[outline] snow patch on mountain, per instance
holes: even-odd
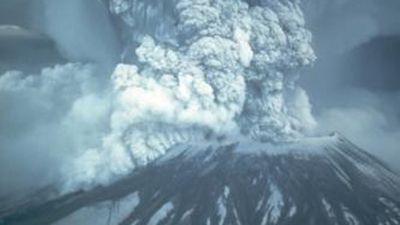
[[[165,204],[153,215],[148,223],[148,225],[156,225],[158,224],[169,215],[170,211],[172,211],[174,209],[174,205],[170,202],[169,202]]]

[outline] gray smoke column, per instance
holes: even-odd
[[[311,132],[316,124],[311,114],[311,107],[306,93],[295,84],[301,70],[314,62],[315,58],[311,45],[311,33],[305,29],[304,19],[298,0],[243,1],[239,0],[170,0],[164,1],[148,0],[109,0],[110,11],[119,21],[124,42],[123,63],[117,65],[109,80],[100,82],[95,68],[89,65],[71,64],[44,69],[40,75],[28,75],[10,72],[0,78],[0,93],[14,97],[26,94],[40,103],[49,102],[41,107],[53,120],[32,118],[32,127],[14,142],[34,135],[37,128],[41,128],[40,145],[51,146],[61,146],[67,156],[63,157],[63,187],[65,191],[92,187],[99,184],[107,184],[125,175],[138,166],[143,165],[166,153],[170,148],[181,143],[198,141],[250,139],[255,142],[259,141],[275,143],[292,141],[301,138]],[[87,4],[80,1],[50,1],[45,1],[48,18],[55,18],[55,21],[47,21],[47,31],[71,57],[95,55],[101,63],[110,51],[113,56],[114,48],[95,49],[102,44],[96,37],[108,31],[92,20],[86,21],[91,17],[73,9],[84,9]],[[82,39],[64,34],[61,29],[67,29],[72,24],[77,24],[77,32],[83,27],[90,28],[77,33]],[[12,110],[27,111],[24,104],[15,106],[14,101],[7,101],[6,110],[11,115]],[[82,45],[78,40],[88,43],[87,48],[73,47]],[[56,13],[73,12],[74,17]],[[56,137],[50,140],[45,136]],[[80,27],[81,22],[88,25]]]
[[[225,137],[243,135],[251,138],[255,141],[265,141],[274,142],[289,141],[300,137],[315,125],[306,93],[294,85],[300,69],[312,63],[315,57],[310,45],[311,35],[304,27],[303,16],[297,1],[218,1],[200,0],[160,1],[112,0],[110,4],[111,11],[119,17],[124,27],[125,45],[124,56],[128,63],[118,65],[112,76],[113,94],[114,98],[110,123],[110,133],[103,138],[101,147],[87,151],[75,162],[76,166],[72,170],[68,167],[68,172],[72,178],[70,186],[86,184],[90,186],[94,180],[101,183],[108,183],[111,179],[127,173],[137,166],[145,164],[166,152],[169,148],[180,143],[199,140],[207,136]],[[91,162],[89,168],[87,162]]]

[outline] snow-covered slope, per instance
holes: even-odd
[[[272,145],[238,143],[222,145],[210,144],[180,146],[172,150],[165,156],[143,168],[137,170],[128,177],[108,187],[99,187],[87,192],[79,192],[33,206],[28,206],[5,212],[0,217],[0,223],[9,225],[18,224],[92,225],[121,224],[134,225],[178,224],[225,225],[229,224],[258,225],[288,224],[305,225],[328,225],[332,224],[349,225],[395,225],[400,223],[400,203],[399,176],[374,157],[361,150],[339,135],[323,138],[316,138],[290,144],[280,145],[278,149]]]

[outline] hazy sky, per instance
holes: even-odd
[[[400,170],[400,147],[400,9],[400,2],[393,0],[384,1],[370,0],[363,1],[345,0],[337,1],[309,1],[305,13],[314,37],[314,45],[318,58],[316,65],[302,77],[302,85],[306,88],[314,106],[314,112],[319,122],[320,130],[326,132],[333,130],[338,130],[359,145],[379,156]]]

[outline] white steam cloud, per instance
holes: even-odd
[[[0,147],[1,151],[0,180],[0,193],[17,192],[25,192],[44,185],[48,185],[55,182],[63,182],[58,179],[61,175],[59,169],[60,165],[71,162],[75,156],[83,153],[79,151],[95,145],[107,130],[109,101],[107,95],[98,83],[95,74],[95,69],[92,65],[70,64],[45,69],[39,74],[22,74],[21,72],[11,71],[0,76]]]
[[[72,65],[59,66],[53,69],[45,69],[42,75],[36,77],[11,74],[1,76],[0,92],[13,96],[32,91],[36,95],[30,95],[36,101],[62,105],[50,107],[48,113],[55,117],[56,130],[61,131],[61,137],[67,133],[61,148],[71,148],[73,159],[63,166],[66,179],[64,186],[67,190],[108,183],[128,173],[136,167],[147,163],[163,154],[173,146],[181,143],[215,137],[247,136],[257,141],[282,142],[301,137],[316,125],[311,113],[311,107],[304,91],[296,86],[299,69],[311,64],[315,58],[311,45],[311,34],[306,30],[299,2],[295,0],[242,1],[238,0],[175,0],[163,1],[111,0],[110,5],[111,11],[121,19],[125,41],[124,57],[127,62],[116,67],[107,86],[96,81],[95,71],[88,66]],[[59,36],[62,32],[54,31]],[[47,120],[38,124],[46,124]],[[60,70],[62,74],[54,73]]]

